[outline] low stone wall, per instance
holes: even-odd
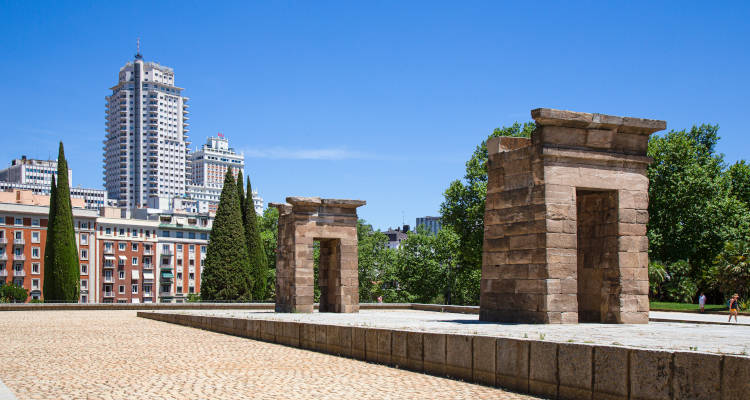
[[[210,310],[274,310],[274,303],[196,303],[106,303],[91,304],[67,303],[20,303],[16,304],[8,303],[0,303],[0,311],[60,311],[83,310],[197,310],[205,309]],[[364,310],[371,309],[384,310],[391,309],[412,309],[413,305],[409,303],[362,303],[359,308]],[[319,307],[315,304],[315,310]],[[435,311],[441,311],[436,308]]]
[[[139,312],[140,317],[342,356],[389,365],[401,368],[539,395],[550,398],[569,399],[593,398],[604,399],[750,399],[750,358],[746,357],[693,352],[661,351],[611,346],[551,342],[536,340],[406,331],[364,327],[341,326],[256,319],[243,319],[167,313]]]

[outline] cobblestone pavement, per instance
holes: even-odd
[[[750,325],[723,325],[670,322],[651,322],[647,324],[508,324],[480,322],[477,315],[409,310],[361,310],[356,314],[318,313],[306,314],[279,314],[267,311],[222,310],[185,310],[181,311],[167,311],[177,313],[280,320],[371,327],[380,327],[405,330],[481,335],[488,336],[539,339],[558,342],[591,343],[606,345],[620,345],[639,348],[678,350],[697,349],[704,352],[747,355],[750,351]],[[654,312],[651,316],[664,314]]]
[[[0,378],[20,399],[265,399],[386,399],[390,398],[427,399],[531,399],[531,397],[484,386],[431,376],[329,355],[138,318],[135,311],[46,311],[28,312],[3,312],[0,317],[0,335],[3,339]]]

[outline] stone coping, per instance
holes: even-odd
[[[666,351],[591,344],[561,343],[539,340],[399,330],[367,327],[345,326],[264,319],[255,319],[173,313],[139,312],[140,317],[331,354],[442,376],[554,398],[567,399],[592,398],[621,399],[731,399],[750,398],[750,358],[688,351]]]
[[[649,134],[666,129],[667,121],[607,115],[606,114],[577,112],[572,111],[547,108],[538,108],[531,111],[531,115],[538,125],[547,125],[577,128],[608,129],[613,129],[621,132],[645,134]]]
[[[313,206],[329,206],[343,208],[356,208],[365,205],[366,201],[362,200],[340,199],[322,199],[319,197],[308,197],[292,196],[286,198],[286,202],[292,205]]]
[[[197,302],[193,303],[104,303],[90,304],[68,303],[0,303],[0,311],[46,311],[63,310],[67,311],[74,310],[268,310],[273,311],[276,303],[202,303]],[[411,309],[413,305],[408,303],[364,303],[359,305],[361,309],[397,309],[402,310],[407,309]],[[433,309],[442,307],[436,304]],[[313,308],[319,308],[317,302]]]

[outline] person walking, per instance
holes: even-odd
[[[732,297],[729,302],[729,321],[730,323],[733,315],[735,318],[735,322],[739,322],[737,320],[738,311],[739,307],[738,300],[739,295],[735,293]]]
[[[700,313],[704,313],[705,311],[706,296],[705,295],[702,291],[699,297],[699,303]]]

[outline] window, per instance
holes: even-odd
[[[177,233],[176,231],[176,237],[179,238],[183,238],[184,236],[183,232],[182,231],[178,231]]]
[[[177,260],[177,264],[178,266],[182,266],[183,264],[182,260],[183,262],[183,259],[182,258],[178,258]]]
[[[189,286],[189,293],[191,294],[195,293],[195,290],[193,286]]]
[[[121,236],[125,236],[125,232],[124,228],[120,228],[119,231],[119,235]]]
[[[110,233],[112,232],[110,227],[107,227],[105,230],[106,234],[108,235],[112,234]]]
[[[80,265],[81,271],[81,275],[87,275],[88,273],[88,264],[83,263],[81,264]]]
[[[23,225],[23,221],[22,218],[15,218],[14,224],[17,226],[21,226]]]
[[[170,237],[170,232],[168,231],[161,231],[160,236],[165,237]]]
[[[177,286],[177,292],[178,294],[182,294],[182,286]]]
[[[144,284],[143,287],[143,291],[145,295],[150,295],[152,290],[152,285],[150,284]]]
[[[39,259],[40,257],[40,248],[38,247],[32,247],[31,256],[35,259]]]
[[[137,252],[138,250],[138,243],[133,243],[131,248],[133,252]]]
[[[87,303],[88,301],[87,302],[87,297],[86,295],[82,295],[81,298],[81,302],[83,303]]]
[[[171,246],[166,244],[164,246],[163,244],[162,252],[167,253],[169,253],[171,250]]]
[[[110,270],[105,270],[104,272],[105,282],[111,282],[112,280],[112,271]]]
[[[177,280],[182,280],[182,278],[183,274],[180,272],[178,272],[177,275]]]
[[[190,246],[189,244],[189,253],[194,253],[195,251],[195,245],[191,244]]]
[[[201,253],[204,254],[205,254],[207,250],[207,246],[203,245],[201,245]]]
[[[195,239],[195,233],[193,232],[189,232],[188,234],[188,238],[191,239]]]
[[[205,240],[209,239],[208,238],[208,234],[206,233],[201,233],[200,235],[200,239]]]
[[[123,285],[119,285],[118,287],[118,291],[120,294],[124,294],[125,292],[125,286]]]
[[[183,250],[183,245],[181,244],[177,244],[177,250],[178,252],[182,252]]]
[[[88,288],[88,280],[86,279],[82,279],[80,283],[80,286],[82,290],[87,290]]]
[[[81,252],[81,259],[84,260],[88,260],[88,250],[84,249],[82,249]]]
[[[118,270],[118,279],[123,280],[121,279],[125,279],[125,272],[124,270],[120,270],[119,272]]]
[[[119,241],[118,246],[119,251],[125,251],[126,249],[126,243],[122,242],[120,242]]]
[[[134,284],[130,285],[132,286],[132,294],[137,294],[138,292],[138,284]]]
[[[195,273],[189,273],[189,278],[190,280],[194,280],[195,279],[194,274]]]
[[[138,258],[136,257],[132,257],[132,264],[133,266],[137,266],[138,264]]]
[[[32,218],[32,226],[35,227],[39,227],[40,225],[40,220],[38,218],[34,218],[33,220]]]
[[[17,240],[22,240],[22,231],[15,231],[14,234],[15,236],[13,237]]]
[[[32,263],[31,267],[32,265],[31,271],[32,269],[32,274],[40,274],[40,263],[36,262],[34,263]]]
[[[34,243],[40,243],[40,232],[38,231],[32,231],[31,234],[31,242]]]
[[[87,245],[88,243],[88,234],[84,233],[82,233],[80,237],[81,239],[81,245]]]
[[[40,280],[38,279],[32,279],[31,282],[31,289],[34,290],[39,290],[40,288]]]
[[[137,230],[135,229],[133,229],[131,233],[132,238],[133,237],[137,237],[138,235]]]

